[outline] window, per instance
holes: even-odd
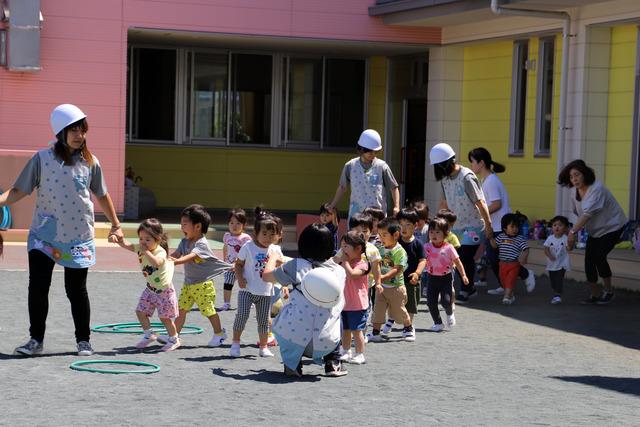
[[[554,71],[555,37],[540,39],[539,62],[537,88],[536,141],[536,155],[546,156],[550,155],[551,142],[552,138],[552,124],[553,118],[552,113],[554,78]]]
[[[514,44],[513,67],[512,94],[510,139],[510,155],[520,155],[524,154],[525,125],[527,77],[528,40],[523,41],[516,41]]]
[[[176,62],[176,50],[170,49],[136,48],[131,49],[129,78],[132,89],[129,116],[130,123],[129,132],[129,139],[156,141],[175,141]]]
[[[322,104],[322,87],[323,65],[322,59],[297,58],[288,58],[288,65],[287,79],[285,87],[288,94],[286,101],[287,106],[285,144],[290,145],[295,142],[302,143],[314,142],[319,145],[321,138]]]
[[[193,100],[193,123],[192,134],[194,138],[210,138],[222,140],[226,140],[227,128],[227,102],[228,70],[228,55],[224,54],[197,53],[194,54]]]

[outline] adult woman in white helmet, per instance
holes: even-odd
[[[86,141],[88,126],[85,114],[75,105],[63,104],[53,110],[50,121],[56,140],[48,147],[37,152],[26,165],[11,189],[0,195],[0,206],[15,203],[37,189],[36,204],[28,238],[29,281],[28,300],[30,323],[30,341],[15,349],[16,354],[31,356],[42,353],[48,307],[48,296],[53,269],[56,263],[65,268],[65,290],[70,303],[74,323],[78,354],[86,357],[94,352],[89,342],[90,330],[90,305],[86,287],[87,269],[95,263],[94,225],[94,212],[91,193],[95,196],[104,213],[112,224],[110,238],[123,236],[111,199],[107,191],[100,165],[97,158],[89,151]]]
[[[344,166],[334,198],[329,204],[331,208],[335,207],[350,186],[351,190],[348,219],[354,214],[360,212],[369,207],[377,207],[387,213],[386,191],[390,191],[393,202],[393,213],[394,217],[400,210],[400,196],[397,182],[389,166],[382,160],[376,158],[376,153],[382,149],[380,134],[372,129],[368,129],[362,132],[357,144],[359,156],[348,161]]]
[[[473,171],[456,163],[455,152],[448,144],[438,143],[430,150],[430,162],[433,166],[436,180],[441,182],[443,193],[439,209],[449,209],[455,212],[457,216],[457,222],[452,226],[452,231],[458,238],[462,246],[457,250],[469,280],[468,286],[463,284],[456,298],[459,303],[465,303],[477,293],[474,284],[475,263],[474,257],[482,240],[483,232],[488,239],[492,237],[492,226],[491,219],[479,181]]]

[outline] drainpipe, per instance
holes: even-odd
[[[557,158],[557,171],[558,175],[564,164],[566,131],[570,129],[566,126],[567,105],[568,77],[569,44],[571,17],[569,13],[562,11],[550,11],[519,8],[506,8],[499,5],[500,0],[491,0],[491,9],[494,14],[501,15],[508,15],[527,16],[552,19],[563,19],[563,34],[561,76],[559,123],[558,145]],[[556,188],[556,214],[563,214],[562,199],[562,188]]]

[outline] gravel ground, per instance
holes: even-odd
[[[255,318],[251,317],[243,338],[242,359],[229,358],[229,343],[218,349],[205,347],[212,333],[207,321],[196,311],[191,312],[186,323],[204,327],[205,334],[184,336],[182,348],[169,354],[158,353],[158,345],[141,352],[135,350],[136,335],[94,333],[91,340],[96,351],[95,360],[122,359],[158,363],[162,371],[149,375],[114,375],[77,372],[68,368],[70,363],[80,359],[75,353],[72,322],[60,272],[54,272],[44,356],[33,358],[12,356],[13,348],[28,340],[27,272],[0,270],[0,280],[5,296],[5,306],[0,315],[0,376],[3,386],[0,425],[136,425],[215,424],[221,422],[232,425],[335,425],[352,424],[392,426],[438,424],[465,425],[639,425],[640,383],[640,295],[620,292],[610,307],[579,306],[587,291],[583,284],[568,282],[565,305],[551,306],[548,280],[542,277],[533,295],[518,294],[515,306],[503,307],[497,298],[486,295],[485,290],[467,306],[457,306],[458,325],[451,332],[429,333],[430,317],[424,310],[416,316],[417,339],[415,343],[399,341],[400,329],[393,331],[391,341],[368,345],[366,366],[348,366],[349,375],[341,378],[325,378],[322,367],[307,362],[303,380],[284,378],[278,352],[275,358],[257,358]],[[139,273],[89,273],[89,288],[92,304],[92,324],[135,321],[134,308],[144,283]],[[222,323],[230,333],[235,312],[221,312]],[[181,283],[182,275],[177,275],[174,283]]]

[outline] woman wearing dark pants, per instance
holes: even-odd
[[[569,233],[568,240],[569,247],[574,246],[576,233],[583,228],[589,235],[586,243],[585,256],[585,273],[591,289],[591,295],[582,303],[604,305],[610,303],[614,296],[611,280],[612,273],[607,260],[607,256],[621,237],[627,219],[621,207],[608,189],[601,182],[597,181],[593,169],[587,166],[583,160],[578,159],[571,162],[562,169],[558,177],[558,183],[563,186],[572,188],[571,195],[574,213],[578,218]],[[605,287],[601,293],[598,283],[598,276],[602,277]]]
[[[442,183],[443,196],[439,209],[449,209],[456,213],[457,221],[451,230],[458,238],[462,246],[457,250],[469,280],[468,285],[462,285],[456,299],[457,303],[465,303],[477,293],[474,284],[475,262],[474,257],[481,242],[483,234],[489,239],[493,236],[491,220],[480,184],[475,174],[469,169],[460,165],[456,162],[455,153],[449,145],[444,143],[438,143],[430,150],[430,162],[433,166],[436,180]]]
[[[42,353],[49,305],[48,297],[54,265],[59,264],[65,268],[65,289],[71,305],[78,355],[86,356],[94,353],[89,341],[90,305],[86,287],[87,270],[95,263],[94,223],[93,194],[112,225],[109,237],[112,242],[123,236],[111,199],[107,191],[100,165],[97,158],[90,153],[86,141],[87,125],[86,115],[77,107],[67,103],[55,108],[51,115],[51,126],[57,141],[49,147],[37,152],[26,165],[11,189],[0,196],[0,206],[7,205],[17,202],[36,189],[37,193],[36,204],[27,242],[29,261],[29,285],[28,305],[30,321],[30,341],[14,350],[16,354],[30,356]]]

